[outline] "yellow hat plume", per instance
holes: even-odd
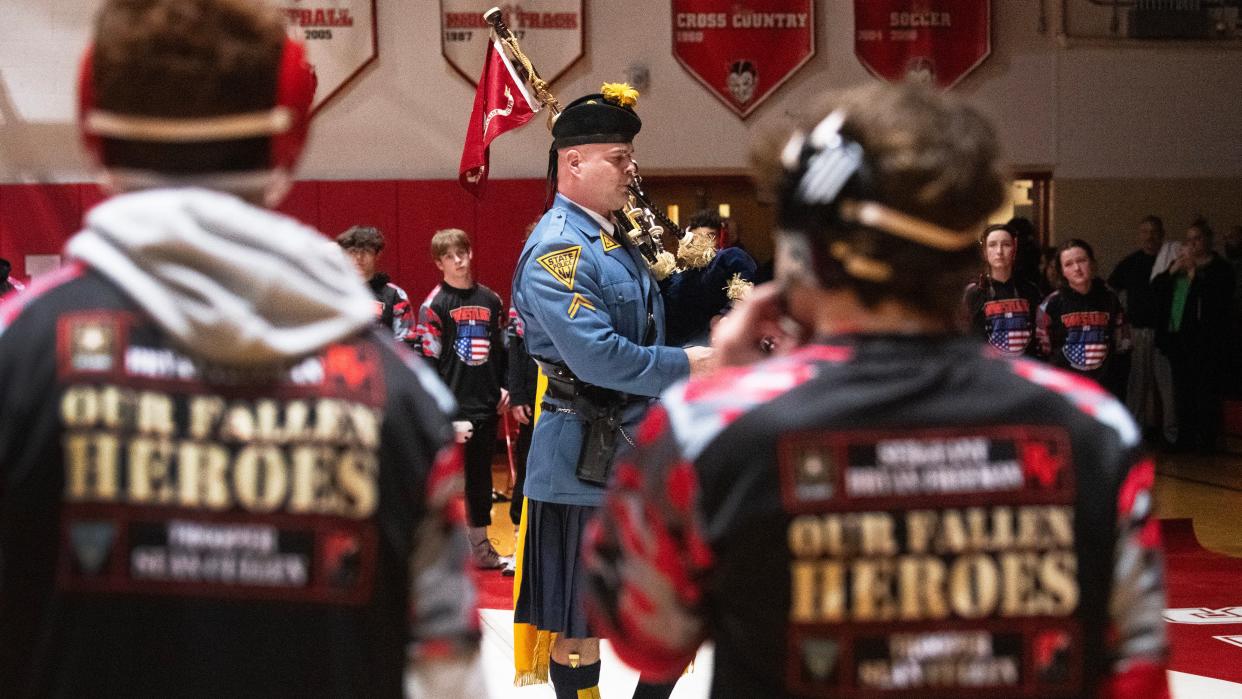
[[[632,107],[636,105],[639,95],[638,91],[626,83],[604,83],[600,90],[605,99],[610,102],[622,107]]]

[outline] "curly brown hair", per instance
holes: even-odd
[[[806,134],[835,110],[845,115],[840,135],[861,145],[867,174],[864,191],[846,189],[848,196],[868,200],[956,232],[980,228],[1005,199],[1008,181],[995,133],[983,115],[952,96],[922,86],[874,84],[828,93],[792,128],[771,133],[757,144],[751,156],[759,189],[775,197],[788,182],[781,154],[795,129]],[[978,260],[975,246],[968,244],[958,250],[938,250],[868,227],[839,225],[827,214],[808,229],[817,277],[828,288],[850,287],[868,307],[890,298],[946,320],[954,317],[963,288]],[[893,270],[883,281],[855,278],[828,250],[841,242],[852,250]]]
[[[264,0],[109,0],[101,8],[96,18],[91,79],[96,107],[121,114],[174,118],[207,117],[265,110],[275,105],[278,68],[285,40],[284,15]],[[267,163],[269,139],[263,137],[233,141],[180,144],[163,144],[107,138],[103,140],[104,164],[168,172],[208,172],[256,169]]]
[[[385,239],[381,231],[377,228],[369,226],[353,226],[337,236],[335,240],[341,248],[346,250],[359,249],[367,250],[378,253],[385,248]]]

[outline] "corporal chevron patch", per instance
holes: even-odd
[[[591,310],[596,310],[596,307],[588,300],[580,294],[575,293],[568,310],[568,314],[570,318],[574,318],[580,309],[584,307]]]

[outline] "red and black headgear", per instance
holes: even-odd
[[[307,138],[317,77],[307,61],[303,45],[286,36],[277,70],[272,106],[268,109],[202,116],[174,116],[103,109],[96,101],[95,49],[93,45],[86,49],[80,68],[78,99],[79,128],[85,145],[95,159],[106,168],[117,164],[108,162],[105,145],[109,140],[165,145],[203,144],[261,138],[269,139],[270,146],[265,169],[293,169],[301,155]]]

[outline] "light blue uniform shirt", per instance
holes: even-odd
[[[525,327],[527,349],[533,358],[566,365],[576,376],[587,383],[635,395],[654,397],[674,382],[689,376],[689,363],[685,350],[664,346],[664,309],[658,286],[637,251],[601,227],[589,213],[559,194],[526,242],[515,272],[512,299]],[[577,415],[544,410],[533,432],[523,494],[538,501],[596,506],[602,502],[604,488],[578,480],[574,473],[585,432],[585,422]],[[623,428],[631,435],[645,407],[639,404],[626,409]],[[648,326],[648,308],[654,317],[654,344],[642,346]],[[550,397],[544,399],[553,405],[561,405]]]

